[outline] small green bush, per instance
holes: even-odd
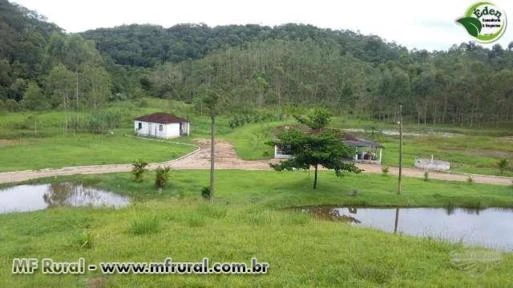
[[[132,163],[132,165],[133,167],[131,172],[134,178],[134,181],[139,183],[143,181],[143,175],[146,170],[145,168],[148,164],[148,163],[140,159],[137,160]]]
[[[497,162],[497,167],[498,167],[501,174],[503,174],[506,169],[507,169],[508,165],[509,164],[507,159],[502,159]]]
[[[155,182],[155,187],[159,189],[164,189],[167,184],[169,176],[170,167],[164,167],[166,168],[159,167],[156,169]]]
[[[88,231],[84,231],[84,232],[77,235],[76,236],[74,240],[74,246],[77,246],[82,249],[89,249],[93,247],[93,235]]]
[[[134,235],[140,235],[158,233],[160,229],[160,223],[159,219],[155,216],[152,217],[146,216],[145,217],[139,218],[132,221],[129,228],[129,232]]]
[[[201,190],[201,196],[205,199],[210,199],[211,191],[210,193],[210,188],[208,187],[203,187]]]
[[[429,179],[429,171],[425,171],[424,174],[424,181],[428,181]]]
[[[381,170],[382,170],[382,175],[387,176],[389,172],[389,167],[387,166],[383,166]]]

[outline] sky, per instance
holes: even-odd
[[[92,29],[113,27],[128,24],[154,24],[168,27],[182,23],[202,23],[212,26],[232,24],[256,24],[273,26],[288,23],[312,24],[316,27],[357,31],[363,34],[377,35],[389,42],[395,42],[410,49],[446,50],[453,45],[473,40],[462,27],[454,21],[462,16],[468,7],[477,2],[465,0],[426,0],[422,1],[404,0],[373,1],[367,0],[317,0],[313,1],[291,0],[254,0],[250,1],[238,0],[182,0],[178,1],[168,0],[39,0],[10,0],[38,12],[68,32],[81,32]],[[513,40],[513,22],[500,40],[491,44],[483,44],[486,48],[498,43],[505,47]],[[491,1],[504,10],[513,21],[513,1],[509,0]]]

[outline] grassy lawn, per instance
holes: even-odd
[[[137,138],[131,135],[110,135],[79,134],[75,135],[65,135],[42,138],[25,138],[0,146],[0,171],[11,171],[32,169],[55,168],[70,166],[101,164],[128,163],[140,158],[152,162],[170,160],[178,157],[194,150],[193,146],[180,145],[176,143],[155,141]]]
[[[414,158],[425,158],[430,159],[432,154],[437,159],[451,162],[451,171],[468,173],[494,175],[513,176],[513,137],[495,136],[499,134],[510,135],[513,131],[507,133],[507,128],[491,130],[492,135],[486,135],[486,129],[476,131],[460,128],[451,130],[447,127],[433,128],[429,131],[412,124],[406,131],[416,133],[440,132],[461,133],[467,133],[449,137],[445,137],[436,134],[421,137],[409,136],[404,136],[403,157],[403,164],[408,167],[414,167]],[[240,157],[247,160],[266,159],[273,158],[274,148],[264,144],[273,138],[272,132],[274,127],[295,122],[291,120],[280,122],[249,124],[235,129],[221,137],[233,143],[236,151]],[[398,158],[399,136],[381,136],[379,140],[385,147],[383,154],[383,165],[398,166]],[[398,129],[390,124],[370,121],[349,120],[335,117],[330,125],[335,128],[364,128],[374,127],[378,129]],[[502,159],[509,159],[509,167],[501,175],[496,163]],[[364,133],[361,137],[368,137]]]
[[[439,137],[435,136],[423,137],[407,137],[404,139],[403,154],[405,166],[413,166],[414,158],[425,158],[430,159],[432,154],[436,158],[451,162],[451,171],[468,173],[496,175],[513,176],[513,140],[506,137],[474,136],[470,135],[462,135],[451,137]],[[383,144],[386,148],[383,153],[383,164],[387,165],[398,166],[399,143],[398,137],[385,137]],[[509,167],[501,175],[496,163],[501,159],[508,159],[510,163]]]
[[[119,117],[119,126],[100,134],[90,133],[83,129],[76,133],[71,129],[65,132],[63,123],[66,115],[63,111],[21,112],[0,114],[0,171],[9,171],[83,165],[128,163],[139,158],[149,162],[164,161],[171,160],[194,150],[193,146],[179,145],[171,142],[190,143],[194,137],[208,137],[208,117],[193,116],[185,104],[172,102],[160,99],[142,99],[140,103],[120,102],[104,108],[102,112],[110,112]],[[133,136],[133,119],[138,116],[158,111],[169,111],[177,115],[190,118],[193,126],[191,136],[165,141],[152,141],[139,139]],[[77,112],[68,113],[68,119],[81,119],[83,125],[93,113]],[[221,127],[226,127],[224,118],[219,119]],[[219,128],[220,133],[227,129]]]
[[[273,129],[278,126],[290,123],[295,123],[292,121],[284,121],[282,122],[260,123],[252,124],[248,124],[242,127],[234,129],[227,134],[220,137],[233,144],[238,155],[243,159],[248,160],[269,159],[274,157],[274,147],[264,144],[273,139]]]
[[[199,197],[200,188],[208,183],[208,171],[173,171],[170,185],[159,194],[152,185],[153,173],[146,175],[145,181],[139,184],[131,182],[129,174],[64,177],[51,181],[79,181],[131,196],[136,203],[125,209],[58,208],[45,211],[0,215],[2,227],[0,234],[0,287],[249,287],[448,287],[503,287],[513,285],[509,270],[513,262],[513,254],[505,253],[502,262],[492,266],[484,273],[476,276],[451,264],[451,252],[476,251],[480,249],[433,240],[389,234],[364,228],[357,228],[347,224],[322,221],[305,214],[279,209],[284,207],[323,204],[386,206],[390,205],[413,206],[513,206],[513,188],[471,184],[406,179],[404,192],[400,197],[394,193],[395,178],[378,175],[352,175],[337,179],[332,173],[322,172],[320,176],[320,188],[313,192],[310,187],[312,175],[302,172],[269,172],[217,171],[218,186],[216,202],[210,205]],[[270,274],[257,276],[243,275],[102,275],[98,272],[90,272],[79,276],[43,275],[37,272],[33,275],[11,275],[11,262],[14,257],[49,257],[61,261],[71,261],[83,256],[89,264],[105,261],[160,261],[169,256],[175,261],[198,261],[205,257],[222,262],[248,262],[253,257],[270,264]],[[350,196],[353,189],[359,190],[356,196]]]

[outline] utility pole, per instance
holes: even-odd
[[[399,134],[400,138],[399,147],[399,165],[398,184],[398,189],[397,193],[400,194],[401,194],[402,186],[401,188],[402,172],[402,156],[403,152],[402,150],[403,140],[402,131],[403,127],[402,110],[402,105],[400,102],[399,107]]]
[[[213,202],[214,196],[214,191],[215,187],[214,184],[215,178],[214,174],[215,170],[215,116],[214,112],[211,111],[211,154],[210,165],[211,163],[210,172],[210,192],[209,199],[210,197],[210,202]]]

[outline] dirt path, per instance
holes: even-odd
[[[132,167],[130,164],[111,164],[109,165],[99,165],[68,167],[53,169],[31,170],[0,173],[0,183],[7,183],[20,182],[33,179],[49,177],[83,174],[103,174],[110,173],[129,172]],[[231,144],[220,140],[216,144],[216,169],[225,169],[256,170],[270,170],[269,162],[278,160],[270,160],[248,161],[240,159],[237,155]],[[210,142],[207,140],[197,140],[198,149],[180,158],[160,163],[153,163],[149,165],[149,169],[154,169],[159,166],[168,166],[174,169],[210,169]],[[513,178],[506,177],[479,175],[472,175],[474,183],[482,183],[502,185],[512,185]],[[467,181],[469,175],[455,174],[435,172],[430,172],[429,177],[433,179],[456,181]],[[424,171],[412,168],[403,168],[403,176],[422,178],[424,177]],[[361,164],[359,166],[365,173],[381,173],[381,167],[377,165]],[[391,166],[389,174],[394,175],[398,175],[398,169]]]

